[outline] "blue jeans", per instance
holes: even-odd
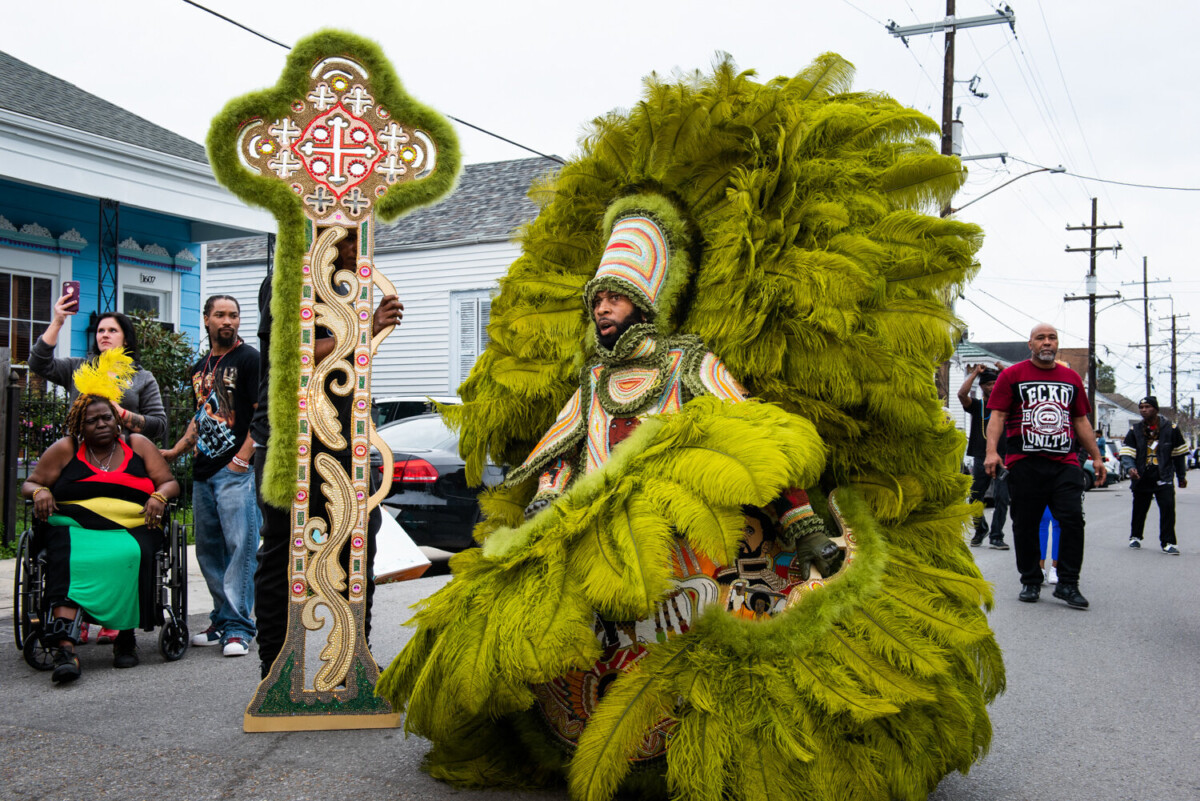
[[[223,642],[235,635],[251,641],[256,631],[252,613],[254,602],[254,575],[261,517],[256,501],[255,479],[253,471],[238,473],[225,467],[209,478],[195,482],[193,492],[196,557],[213,601],[213,610],[210,616],[212,625],[223,632]]]

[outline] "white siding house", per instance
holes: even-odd
[[[541,158],[467,165],[455,191],[443,202],[377,228],[374,263],[394,284],[405,308],[403,324],[384,341],[374,363],[372,385],[373,395],[454,394],[487,343],[486,329],[492,296],[498,291],[498,280],[520,253],[512,238],[514,229],[536,216],[536,207],[525,197],[532,181],[557,165]],[[209,246],[203,297],[226,293],[238,298],[242,308],[241,336],[257,348],[258,290],[266,271],[266,238],[258,237]]]

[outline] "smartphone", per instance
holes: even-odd
[[[79,281],[72,280],[63,282],[62,296],[74,299],[74,309],[71,314],[78,312],[79,307],[80,285]]]

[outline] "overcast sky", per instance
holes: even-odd
[[[940,120],[943,36],[913,36],[907,47],[884,28],[889,19],[905,26],[944,18],[944,0],[829,0],[819,3],[691,0],[611,0],[598,4],[520,0],[418,4],[364,0],[353,5],[296,0],[261,4],[207,0],[203,4],[285,44],[323,27],[339,27],[379,41],[409,91],[423,103],[546,153],[571,154],[584,122],[610,109],[635,103],[646,73],[707,67],[721,50],[763,77],[796,73],[821,52],[834,50],[858,66],[857,89],[881,91]],[[958,33],[956,102],[966,129],[964,154],[1009,153],[1013,158],[974,161],[957,207],[1037,167],[1062,165],[1077,175],[1141,184],[1200,189],[1196,100],[1200,63],[1194,54],[1200,4],[1014,0],[1016,36],[1003,24]],[[1100,221],[1126,227],[1099,235],[1099,244],[1124,246],[1097,259],[1098,293],[1118,292],[1135,303],[1100,302],[1098,356],[1118,369],[1118,390],[1136,399],[1144,393],[1142,342],[1142,263],[1148,257],[1151,297],[1173,297],[1151,303],[1152,343],[1168,342],[1171,311],[1200,330],[1200,275],[1193,256],[1200,192],[1133,188],[1041,172],[1021,179],[963,210],[958,216],[984,226],[981,274],[956,308],[976,341],[1025,340],[1033,323],[1044,320],[1059,326],[1064,346],[1087,345],[1087,302],[1064,302],[1063,296],[1084,293],[1088,256],[1063,249],[1088,246],[1088,233],[1064,228],[1090,223],[1090,198],[1098,197]],[[0,49],[189,138],[202,142],[211,117],[231,98],[276,82],[287,51],[178,0],[39,0],[6,4],[0,29]],[[529,153],[460,126],[467,163],[527,157]],[[1179,336],[1180,405],[1199,394],[1200,373],[1189,372],[1200,337]],[[1164,405],[1170,402],[1169,346],[1152,349],[1155,387]],[[982,0],[957,0],[959,18],[994,14],[996,6]],[[966,81],[977,75],[983,99],[972,96]]]

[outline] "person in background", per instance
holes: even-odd
[[[196,557],[213,601],[209,627],[191,638],[194,646],[221,645],[225,657],[245,656],[255,635],[253,577],[261,518],[256,501],[255,475],[250,466],[254,447],[248,430],[256,403],[259,375],[259,352],[239,338],[240,304],[229,295],[214,295],[205,302],[203,318],[211,349],[198,360],[191,375],[198,410],[183,437],[162,455],[170,462],[195,446],[193,505],[195,524]]]
[[[154,441],[160,440],[167,431],[167,418],[159,386],[154,376],[138,364],[140,355],[136,333],[132,321],[120,312],[108,311],[99,316],[90,358],[116,347],[124,347],[125,351],[133,360],[136,371],[130,384],[118,403],[114,403],[123,431],[129,433],[139,433]],[[60,332],[66,318],[77,313],[78,301],[64,294],[55,304],[53,318],[47,329],[31,347],[28,365],[34,373],[67,389],[71,403],[78,394],[71,376],[86,359],[76,357],[55,358],[54,353]]]
[[[155,442],[160,441],[167,431],[167,418],[158,383],[152,374],[140,366],[138,341],[132,321],[120,312],[105,312],[99,316],[89,358],[54,356],[59,335],[67,317],[75,315],[78,310],[78,298],[73,295],[65,294],[56,301],[51,322],[45,331],[31,347],[27,365],[33,373],[67,389],[69,403],[73,403],[79,395],[72,377],[81,364],[115,348],[123,348],[132,359],[136,370],[128,387],[113,408],[124,434],[139,433]],[[96,643],[103,644],[111,642],[118,635],[114,629],[100,628]],[[88,642],[88,628],[83,626],[79,636],[80,645]]]
[[[958,398],[970,420],[967,455],[972,457],[972,482],[970,500],[974,502],[982,501],[990,485],[995,484],[993,490],[994,510],[990,529],[982,514],[974,519],[975,531],[970,543],[973,548],[981,545],[985,536],[989,536],[990,548],[1007,551],[1009,547],[1003,538],[1003,526],[1007,512],[1008,502],[1007,486],[999,487],[1000,483],[1005,481],[1005,477],[999,474],[994,480],[985,470],[984,464],[986,455],[986,432],[991,412],[986,406],[999,372],[980,363],[970,367],[963,383],[958,392]],[[983,395],[982,401],[972,395],[972,387],[977,378]],[[996,368],[1003,369],[998,362]]]
[[[1142,399],[1138,406],[1143,422],[1132,426],[1123,443],[1119,456],[1130,476],[1133,499],[1129,548],[1140,549],[1146,517],[1152,502],[1157,503],[1159,512],[1160,543],[1163,553],[1179,556],[1175,531],[1175,504],[1174,481],[1182,489],[1187,487],[1186,462],[1187,446],[1180,431],[1173,423],[1160,413],[1157,397],[1152,395]]]
[[[1058,564],[1059,536],[1059,527],[1048,507],[1043,515],[1039,529],[1039,536],[1041,559],[1039,563],[1046,583],[1054,585],[1058,584],[1057,568]],[[1047,569],[1045,562],[1048,556],[1051,560],[1051,566]]]
[[[1056,362],[1058,347],[1057,329],[1043,322],[1032,329],[1028,345],[1032,358],[1004,369],[997,379],[987,406],[993,413],[988,427],[985,469],[994,478],[1004,466],[1008,468],[1016,561],[1022,587],[1017,599],[1029,603],[1038,602],[1044,578],[1040,564],[1039,524],[1047,506],[1060,525],[1059,581],[1053,595],[1074,608],[1085,609],[1090,605],[1078,588],[1084,552],[1083,471],[1074,452],[1077,438],[1093,461],[1097,484],[1103,486],[1107,470],[1088,418],[1090,407],[1080,374]],[[1002,437],[1007,441],[1007,456],[1000,457],[999,444]]]

